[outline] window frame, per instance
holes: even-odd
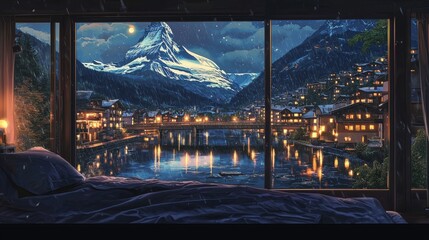
[[[403,36],[409,30],[406,25],[410,20],[409,9],[405,8],[405,14],[400,13],[398,9],[391,7],[381,10],[383,6],[373,9],[369,6],[363,8],[367,10],[364,17],[361,11],[354,11],[350,10],[342,12],[341,18],[348,19],[357,18],[388,19],[388,48],[390,92],[389,94],[390,144],[401,142],[406,147],[401,150],[390,148],[390,173],[388,177],[388,189],[277,189],[281,191],[294,192],[310,192],[345,197],[375,197],[380,200],[384,207],[388,209],[403,210],[409,207],[409,190],[408,183],[410,162],[407,156],[407,140],[400,139],[407,139],[406,129],[401,127],[400,121],[407,123],[406,106],[399,101],[405,98],[399,89],[407,86],[406,81],[400,79],[407,79],[408,64],[400,58],[406,59],[410,40]],[[61,110],[58,114],[58,124],[61,130],[56,136],[58,140],[57,152],[74,165],[76,161],[75,156],[76,145],[74,136],[76,131],[75,91],[76,81],[75,77],[76,59],[75,46],[76,42],[75,35],[75,22],[116,22],[139,21],[211,21],[215,20],[220,21],[224,20],[245,21],[264,21],[269,24],[274,20],[334,19],[340,16],[340,12],[334,9],[314,10],[288,8],[287,3],[279,3],[278,7],[272,7],[266,14],[248,15],[220,15],[213,16],[195,13],[186,15],[174,14],[159,15],[153,14],[146,17],[135,15],[120,15],[112,13],[101,16],[96,14],[60,16],[53,17],[60,23],[60,62],[59,85],[60,98],[56,106]],[[265,103],[271,99],[271,89],[271,78],[267,79],[271,72],[271,60],[270,67],[265,69],[266,74],[265,85]],[[270,111],[265,112],[265,129],[271,131]],[[52,21],[53,18],[30,18],[16,18],[18,22],[45,19]],[[265,31],[265,43],[271,39],[271,31]],[[265,161],[271,162],[271,151],[266,151]],[[271,59],[271,46],[269,51],[265,51],[265,60]],[[271,142],[265,142],[265,148],[270,150]],[[339,8],[341,4],[333,4]],[[394,177],[402,174],[402,178]],[[268,43],[264,46],[268,49]],[[266,164],[266,170],[270,166]]]

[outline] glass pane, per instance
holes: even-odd
[[[37,146],[41,146],[50,149],[50,63],[50,23],[16,23],[16,43],[22,47],[22,51],[15,55],[15,77],[14,81],[15,101],[16,130],[17,136],[16,143],[17,151],[22,151]]]
[[[410,99],[411,121],[411,132],[412,136],[411,143],[411,154],[412,188],[426,188],[426,173],[427,159],[427,141],[425,135],[421,96],[418,55],[418,38],[417,23],[416,19],[412,19],[411,24],[411,51],[410,56],[411,68]]]
[[[190,180],[249,185],[262,187],[264,182],[263,121],[263,109],[260,102],[252,107],[238,104],[245,99],[238,94],[262,72],[264,59],[264,31],[263,22],[137,22],[133,23],[80,23],[76,25],[77,73],[77,136],[77,169],[88,176],[101,175],[130,176],[168,180]],[[263,85],[253,92],[263,97],[264,91]]]
[[[273,55],[272,76],[272,146],[274,166],[274,188],[387,188],[388,154],[388,101],[387,20],[354,19],[350,20],[273,21],[272,34],[272,51]]]

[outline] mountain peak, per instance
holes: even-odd
[[[166,22],[153,22],[147,27],[146,27],[143,35],[139,42],[130,48],[126,53],[125,60],[132,60],[141,57],[145,56],[149,58],[158,58],[159,54],[166,53],[168,58],[175,54],[172,52],[177,52],[178,48],[177,44],[173,40],[173,33],[171,29]],[[170,60],[177,61],[174,59],[168,59]]]
[[[213,61],[189,50],[185,47],[176,43],[173,39],[173,32],[166,22],[152,22],[146,29],[141,39],[127,51],[124,61],[117,64],[107,64],[97,61],[89,63],[83,63],[85,67],[92,69],[96,71],[132,76],[136,78],[151,76],[157,76],[161,79],[169,79],[172,83],[177,84],[194,93],[203,97],[222,103],[227,102],[239,89],[238,85],[230,81],[226,73]]]

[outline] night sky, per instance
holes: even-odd
[[[227,72],[259,72],[263,70],[263,63],[264,31],[263,22],[167,22],[174,34],[173,40],[194,52],[213,60],[219,67]],[[145,28],[150,22],[139,23],[77,23],[76,28],[76,47],[77,59],[83,62],[98,60],[106,63],[122,61],[126,52],[130,47],[137,43],[143,34]],[[273,61],[277,60],[291,49],[299,44],[318,29],[324,20],[301,21],[273,21],[272,31]],[[32,35],[45,42],[49,42],[49,23],[18,23],[17,28]],[[135,28],[135,32],[129,33],[130,26]]]

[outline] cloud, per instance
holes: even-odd
[[[91,37],[82,37],[77,40],[77,44],[79,47],[77,52],[77,56],[79,60],[84,62],[88,61],[97,60],[108,62],[115,62],[120,60],[124,57],[126,50],[133,44],[128,41],[128,37],[121,33],[110,36],[108,39],[103,39]],[[105,52],[109,52],[109,54],[105,54]]]
[[[226,35],[233,36],[238,38],[243,37],[247,37],[253,34],[261,28],[256,27],[252,22],[232,22],[228,24],[221,30],[221,34]]]
[[[264,67],[264,48],[254,48],[256,49],[244,50],[237,50],[228,52],[224,54],[217,58],[217,61],[222,68],[229,72],[237,72],[237,70],[240,72],[257,72],[261,71]]]
[[[227,50],[242,50],[255,48],[259,48],[263,47],[264,43],[264,28],[259,28],[254,32],[250,35],[245,38],[237,37],[229,35],[223,36],[220,41],[220,44],[224,46]]]
[[[206,48],[200,47],[189,47],[191,48],[187,48],[191,51],[205,57],[209,59],[214,60],[214,58],[210,51],[209,52]]]
[[[50,44],[50,34],[42,31],[36,30],[32,28],[26,26],[24,27],[20,27],[19,30],[23,32],[33,36],[39,40],[45,43]]]
[[[307,38],[313,34],[317,30],[307,25],[303,26],[295,23],[291,23],[284,25],[278,20],[278,24],[273,24],[272,29],[272,41],[273,57],[273,61],[274,61],[286,54],[289,51],[303,42]]]

